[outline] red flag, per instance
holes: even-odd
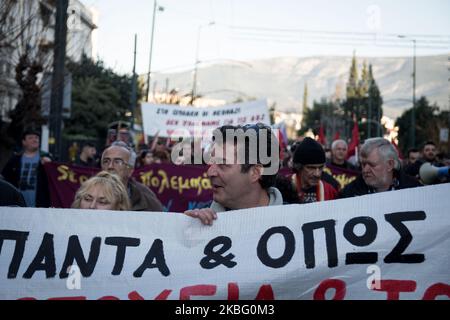
[[[391,142],[392,144],[396,150],[401,161],[402,160],[404,159],[402,154],[399,148],[398,149],[398,145],[396,144],[394,139],[392,138],[391,137]]]
[[[341,139],[340,138],[340,132],[339,131],[337,132],[336,133],[334,137],[333,141]]]
[[[351,141],[348,146],[347,159],[354,155],[355,155],[356,148],[358,147],[360,142],[359,137],[359,131],[358,124],[356,120],[354,120],[354,125],[352,131],[352,136]]]
[[[284,136],[281,130],[278,130],[279,149],[279,154],[280,160],[283,160],[284,158],[284,151],[286,147],[284,140]]]
[[[326,138],[324,132],[324,128],[322,124],[321,125],[319,130],[318,141],[318,142],[324,146],[326,145]]]

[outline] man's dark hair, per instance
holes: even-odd
[[[256,163],[250,163],[250,141],[249,137],[245,136],[244,145],[244,155],[245,163],[241,165],[241,172],[244,173],[248,172],[253,165],[260,164],[265,168],[267,167],[271,167],[272,162],[271,161],[266,164],[262,164],[260,157],[260,130],[267,130],[267,135],[268,139],[266,139],[267,156],[271,158],[275,152],[279,152],[279,150],[272,150],[272,139],[276,139],[270,127],[262,123],[255,124],[251,124],[240,126],[225,125],[214,130],[213,141],[217,141],[217,136],[220,135],[221,137],[220,141],[224,143],[229,142],[232,136],[235,146],[238,142],[238,137],[239,133],[245,134],[246,131],[253,130],[256,134],[256,154],[257,156]],[[263,189],[267,189],[275,185],[276,174],[270,175],[263,174],[259,181],[260,184]],[[231,134],[231,136],[227,135]]]
[[[39,131],[32,128],[29,128],[25,130],[24,131],[22,135],[22,140],[23,140],[27,137],[25,136],[32,135],[37,135],[40,139],[40,133]]]
[[[424,146],[430,145],[434,145],[432,146],[436,147],[436,145],[433,141],[429,140],[430,141],[426,141],[424,144],[423,143],[422,150],[426,147]]]
[[[97,147],[91,142],[87,142],[83,143],[82,149],[86,147]]]
[[[412,152],[416,153],[420,151],[419,150],[418,148],[410,148],[409,150],[408,148],[407,154],[409,158],[410,153],[414,153]]]

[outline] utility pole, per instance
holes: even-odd
[[[134,47],[134,58],[133,69],[132,88],[131,97],[130,114],[131,112],[130,119],[130,129],[133,130],[134,128],[134,119],[136,107],[137,99],[137,94],[136,89],[137,83],[136,79],[137,75],[136,74],[136,64],[137,44],[137,34],[135,34]]]
[[[56,2],[56,14],[55,33],[54,46],[53,69],[52,84],[50,106],[50,113],[49,117],[50,123],[50,151],[56,159],[61,160],[62,154],[62,146],[61,135],[64,86],[64,78],[67,31],[67,12],[69,0],[60,0]]]
[[[413,45],[413,76],[412,74],[413,80],[413,103],[411,115],[411,139],[410,148],[414,148],[416,144],[415,133],[416,135],[415,125],[416,121],[415,117],[416,97],[416,39],[412,39]]]
[[[197,36],[196,53],[196,57],[194,71],[193,77],[192,96],[191,104],[193,104],[197,94],[197,80],[198,66],[200,62],[199,59],[200,40],[201,32],[202,28],[214,25],[215,23],[216,22],[212,21],[205,25],[200,25],[198,28]]]
[[[416,143],[416,139],[415,138],[416,132],[415,128],[416,124],[415,114],[416,98],[416,43],[416,39],[403,35],[398,35],[398,38],[406,39],[410,39],[413,43],[413,71],[412,75],[413,81],[413,97],[412,101],[411,118],[411,122],[409,138],[409,144],[410,148],[414,148]]]
[[[164,11],[164,7],[160,6],[157,5],[157,1],[155,0],[154,0],[153,15],[152,21],[151,38],[150,46],[149,61],[149,66],[147,78],[147,82],[146,99],[147,103],[149,101],[150,87],[151,81],[151,77],[152,57],[153,49],[154,31],[155,27],[156,9],[158,9],[158,11]]]

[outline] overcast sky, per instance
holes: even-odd
[[[170,72],[180,68],[193,68],[196,59],[197,45],[199,43],[198,56],[201,62],[229,60],[248,60],[280,56],[351,55],[355,49],[357,56],[412,56],[412,40],[400,39],[395,36],[401,34],[417,39],[417,55],[448,54],[450,50],[450,0],[375,0],[371,1],[363,0],[332,1],[326,0],[305,1],[301,0],[161,0],[157,3],[165,10],[156,14],[152,64],[152,70]],[[153,8],[153,0],[80,0],[87,6],[94,6],[99,13],[98,30],[98,55],[108,66],[121,73],[132,73],[134,33],[138,34],[137,74],[145,74],[148,70]]]

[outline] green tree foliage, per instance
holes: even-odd
[[[304,88],[303,101],[302,108],[302,112],[306,112],[304,111],[308,109],[308,88],[307,83],[305,83]]]
[[[374,78],[372,66],[364,62],[361,72],[361,77],[359,77],[356,57],[354,55],[349,72],[349,77],[346,89],[346,97],[344,101],[330,101],[323,99],[319,102],[314,101],[313,108],[306,108],[307,87],[305,84],[303,103],[303,115],[302,128],[299,132],[300,135],[311,129],[317,135],[321,125],[324,127],[328,142],[330,142],[338,132],[341,138],[346,139],[350,138],[353,125],[352,117],[356,115],[359,125],[359,130],[361,139],[366,139],[368,135],[367,119],[369,119],[370,127],[370,136],[373,137],[377,136],[379,124],[383,115],[382,108],[383,100],[378,86]],[[382,127],[380,134],[384,134]]]
[[[302,128],[299,132],[300,135],[303,134],[311,128],[316,136],[319,132],[320,126],[323,125],[328,139],[326,140],[330,141],[335,132],[339,131],[340,123],[341,123],[340,119],[342,115],[341,109],[339,105],[335,103],[331,102],[324,98],[319,101],[313,101],[313,108],[304,108],[303,113]]]
[[[119,75],[110,69],[105,68],[102,61],[94,62],[84,56],[79,64],[73,63],[69,63],[68,68],[72,73],[73,79],[72,102],[72,107],[71,118],[65,122],[65,135],[81,135],[87,138],[97,138],[102,140],[106,135],[108,123],[121,120],[126,121],[131,120],[124,115],[129,109],[131,102],[132,75]],[[142,96],[144,92],[140,86],[137,91],[139,100]]]
[[[349,73],[349,78],[347,83],[346,92],[346,98],[343,102],[342,105],[344,113],[344,117],[347,119],[351,119],[355,115],[359,122],[365,115],[364,109],[364,98],[366,95],[366,91],[364,90],[365,84],[363,83],[367,82],[367,78],[359,80],[357,64],[356,56],[354,55],[352,59],[352,62]],[[351,128],[354,125],[348,121],[347,125],[346,132],[350,132]],[[360,134],[364,131],[364,127],[360,126]],[[367,72],[368,71],[364,70],[364,77],[367,77]]]
[[[382,108],[383,100],[378,86],[373,76],[372,65],[369,65],[368,71],[364,71],[366,68],[364,63],[363,74],[361,82],[359,103],[360,107],[360,113],[358,119],[362,120],[363,118],[370,119],[370,137],[374,137],[377,136],[377,132],[383,113]],[[359,126],[360,134],[362,139],[367,139],[369,136],[367,120],[361,122]],[[381,137],[384,133],[384,128],[381,127]]]
[[[437,124],[441,122],[445,124],[445,120],[446,111],[439,115],[439,108],[436,104],[430,105],[426,97],[422,96],[416,103],[415,108],[415,131],[416,147],[421,147],[425,141],[431,140],[438,144],[439,140],[439,127]],[[411,113],[412,109],[408,109],[397,119],[396,124],[399,128],[399,133],[398,137],[399,141],[399,146],[403,152],[406,152],[409,147],[409,138],[411,123]]]
[[[345,101],[343,101],[342,106],[345,119],[348,119],[354,115],[355,115],[359,122],[359,130],[361,139],[365,139],[369,137],[367,122],[368,120],[370,123],[370,137],[373,137],[377,135],[377,130],[381,122],[383,101],[380,92],[379,88],[375,80],[373,73],[372,64],[367,69],[367,65],[364,61],[360,79],[358,78],[357,61],[355,55],[352,60],[352,63],[349,74],[349,79],[347,83],[346,93],[347,93]],[[350,132],[353,124],[347,121],[345,132]]]

